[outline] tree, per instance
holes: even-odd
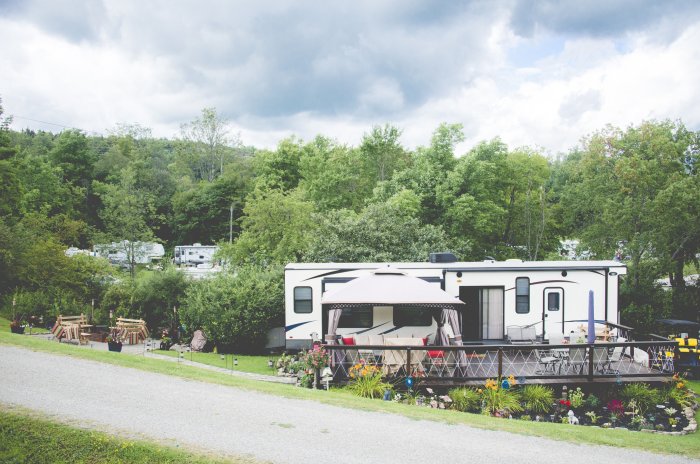
[[[235,237],[239,235],[240,227],[239,219],[242,214],[245,196],[248,188],[246,174],[238,170],[231,170],[212,182],[201,182],[195,185],[190,189],[176,193],[172,198],[172,226],[175,231],[177,243],[215,243],[229,238],[229,231]],[[233,214],[233,224],[229,223]]]
[[[59,135],[49,155],[52,163],[60,168],[66,181],[71,182],[76,186],[85,187],[89,186],[93,176],[94,163],[97,159],[96,155],[88,149],[88,140],[83,132],[76,130],[66,130]]]
[[[135,274],[135,265],[139,248],[137,242],[154,240],[154,235],[147,223],[147,218],[155,214],[154,202],[150,192],[138,189],[135,184],[136,173],[133,167],[128,167],[121,171],[120,183],[116,185],[95,182],[95,190],[105,206],[100,213],[107,232],[103,238],[119,243],[123,247],[128,259],[130,274],[133,280]]]
[[[237,136],[232,139],[228,137],[229,127],[229,122],[218,115],[215,108],[203,108],[200,117],[189,123],[181,126],[182,139],[186,142],[184,147],[197,178],[212,181],[219,175],[223,174],[226,156],[231,152],[229,146],[241,144]]]
[[[400,170],[406,167],[408,161],[408,157],[405,151],[399,142],[401,131],[395,127],[387,124],[383,126],[374,126],[369,133],[364,134],[362,142],[360,146],[360,152],[367,167],[367,171],[372,185],[378,182],[390,179],[394,171]]]
[[[199,329],[203,330],[209,339],[215,343],[220,353],[234,352],[239,353],[260,352],[265,346],[267,330],[284,323],[284,281],[282,267],[275,267],[265,270],[255,267],[246,266],[238,269],[235,275],[224,272],[213,278],[194,282],[187,289],[184,306],[179,311],[180,320],[189,334]]]
[[[316,224],[312,215],[313,205],[302,198],[301,192],[295,191],[288,193],[277,190],[272,190],[264,193],[254,192],[247,200],[242,221],[242,232],[231,247],[224,246],[221,253],[223,259],[234,264],[251,263],[267,265],[301,260],[309,242],[315,234]]]
[[[316,262],[373,262],[396,261],[427,261],[430,252],[446,250],[450,248],[447,238],[440,227],[432,225],[423,225],[415,216],[415,194],[405,193],[386,203],[376,203],[369,205],[359,214],[346,210],[337,210],[321,215],[316,215],[320,224],[318,233],[314,235],[308,251],[305,256],[305,261]]]

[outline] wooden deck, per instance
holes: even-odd
[[[376,366],[390,382],[402,382],[408,375],[425,385],[481,385],[488,378],[496,379],[512,376],[521,382],[551,384],[630,382],[634,381],[657,382],[668,379],[674,372],[673,356],[677,343],[670,341],[653,341],[575,345],[483,345],[432,347],[403,346],[391,347],[373,345],[359,346],[325,346],[332,354],[332,367],[335,382],[344,383],[350,378],[350,369],[353,365],[364,364]]]

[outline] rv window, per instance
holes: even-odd
[[[294,313],[310,313],[313,311],[312,304],[312,291],[311,287],[294,287]]]
[[[393,309],[393,324],[398,327],[409,326],[431,326],[433,321],[432,313],[429,308],[397,305]]]
[[[530,300],[529,289],[530,283],[529,278],[525,277],[516,278],[516,313],[520,314],[529,313],[530,309]]]
[[[371,328],[373,325],[373,308],[370,306],[361,306],[363,307],[348,308],[344,308],[341,315],[338,326],[340,328]]]
[[[549,311],[559,311],[560,309],[560,293],[556,292],[552,292],[547,295],[548,299],[547,303],[547,307]]]

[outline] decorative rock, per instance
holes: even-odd
[[[206,337],[202,330],[196,330],[193,335],[192,342],[191,340],[190,346],[192,351],[199,352],[203,349],[207,341]]]

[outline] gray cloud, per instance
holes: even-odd
[[[186,82],[202,96],[216,97],[221,110],[233,118],[248,114],[269,117],[309,112],[321,115],[352,114],[359,116],[392,116],[419,106],[432,97],[447,94],[472,77],[464,70],[487,67],[487,39],[492,24],[500,14],[499,10],[481,2],[437,2],[407,1],[346,3],[310,2],[272,2],[259,5],[216,1],[197,4],[186,2],[107,2],[103,4],[63,0],[59,5],[53,2],[13,3],[7,9],[8,13],[34,23],[46,31],[72,41],[101,42],[127,50],[135,57],[145,54],[167,61],[177,74],[172,80]]]
[[[566,36],[582,36],[614,38],[623,36],[628,33],[656,26],[660,35],[671,41],[686,26],[700,17],[700,2],[693,0],[670,0],[666,1],[646,0],[516,0],[511,16],[511,25],[515,33],[524,37],[531,37],[539,30],[547,31]],[[672,19],[673,26],[669,28],[668,19]]]

